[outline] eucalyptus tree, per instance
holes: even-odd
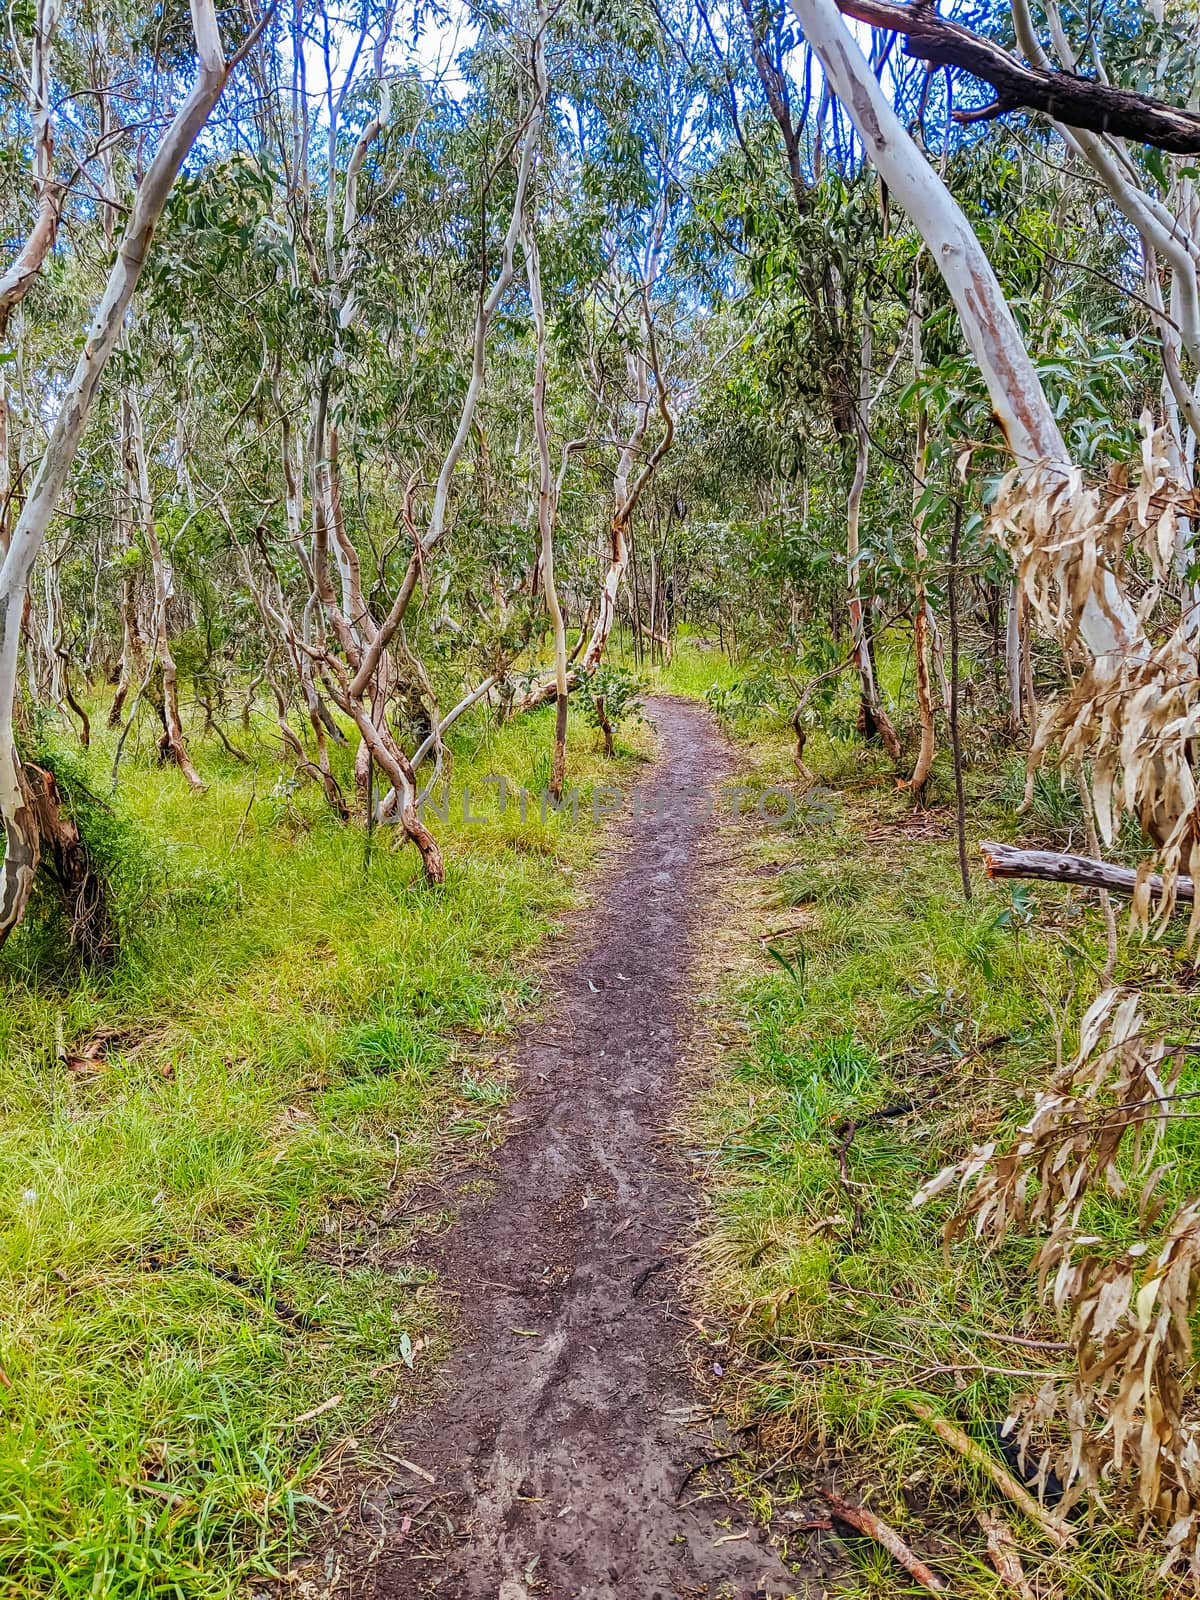
[[[47,804],[33,794],[16,750],[14,718],[22,618],[30,577],[69,475],[105,365],[116,347],[149,250],[153,232],[181,165],[194,144],[225,86],[229,65],[212,0],[190,0],[194,48],[191,86],[182,96],[135,191],[114,260],[74,371],[56,396],[47,439],[24,502],[12,528],[0,570],[0,809],[6,837],[0,893],[0,943],[10,934],[24,912],[38,863],[41,833],[47,821]],[[35,141],[34,185],[40,212],[44,198],[44,140]],[[53,12],[43,8],[32,19],[44,61]],[[37,236],[41,216],[31,232]]]
[[[1071,696],[1042,730],[1042,742],[1058,736],[1070,756],[1095,755],[1095,808],[1106,840],[1122,807],[1132,809],[1158,847],[1165,870],[1167,906],[1179,867],[1200,868],[1200,830],[1196,823],[1197,791],[1190,755],[1197,673],[1186,595],[1158,641],[1146,629],[1154,602],[1170,595],[1169,559],[1175,551],[1188,496],[1170,477],[1152,436],[1143,448],[1138,496],[1116,493],[1105,510],[1102,492],[1083,483],[991,265],[961,209],[915,146],[840,16],[834,0],[790,0],[805,33],[890,188],[924,238],[947,284],[1021,475],[1005,486],[1000,522],[1018,562],[1021,578],[1044,624],[1068,646],[1082,645],[1085,665]],[[1125,565],[1125,544],[1135,544],[1151,569],[1150,596],[1135,602],[1136,578]],[[1118,111],[1092,114],[1076,97],[1077,119],[1105,125]],[[1103,107],[1106,86],[1099,84],[1092,98]],[[1192,117],[1190,137],[1200,136],[1200,119]],[[1065,76],[1055,90],[1068,94]]]
[[[600,665],[617,619],[631,558],[634,516],[674,444],[678,408],[687,391],[684,348],[695,343],[707,311],[700,303],[686,304],[676,272],[681,230],[691,207],[688,183],[707,159],[704,87],[652,8],[635,3],[598,14],[559,21],[561,65],[555,78],[564,109],[558,139],[556,283],[549,281],[556,358],[581,397],[570,421],[576,436],[563,438],[557,495],[560,500],[575,456],[597,482],[607,477],[607,506],[597,592],[584,617],[574,654],[579,664],[531,686],[518,702],[525,710],[554,697],[564,718],[562,686],[574,688]],[[598,464],[612,460],[610,477]]]

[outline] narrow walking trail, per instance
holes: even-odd
[[[508,1136],[488,1171],[487,1193],[469,1200],[438,1251],[443,1281],[459,1298],[464,1341],[445,1372],[445,1398],[423,1415],[399,1419],[390,1454],[415,1463],[432,1481],[409,1474],[391,1487],[391,1516],[407,1515],[405,1538],[388,1543],[373,1572],[375,1594],[398,1599],[434,1595],[454,1600],[647,1600],[728,1595],[777,1600],[806,1590],[780,1563],[763,1534],[705,1478],[680,1489],[690,1468],[713,1454],[712,1436],[689,1378],[685,1341],[690,1330],[677,1285],[677,1256],[696,1202],[680,1157],[664,1136],[689,1023],[689,970],[710,926],[710,883],[735,852],[730,829],[685,793],[730,776],[727,749],[700,705],[659,698],[649,704],[663,748],[651,785],[681,797],[671,817],[633,832],[630,819],[593,911],[556,970],[544,1015],[517,1039],[520,1086]]]

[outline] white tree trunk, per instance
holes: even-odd
[[[195,82],[169,127],[136,192],[119,249],[73,375],[58,404],[42,458],[0,568],[0,808],[5,834],[5,854],[0,882],[0,944],[6,939],[23,915],[38,859],[37,830],[22,790],[20,766],[14,739],[14,715],[22,613],[31,573],[75,457],[104,366],[115,348],[151,243],[153,232],[183,161],[216,104],[228,74],[213,0],[190,0],[197,59]]]
[[[903,125],[842,18],[835,0],[788,0],[810,44],[894,199],[903,207],[931,251],[957,309],[966,338],[987,385],[992,403],[1018,465],[1025,469],[1043,465],[1065,473],[1072,469],[1069,454],[993,269],[965,215]],[[1135,609],[1110,573],[1103,576],[1103,599],[1089,594],[1078,619],[1080,635],[1095,657],[1148,649]]]
[[[57,235],[65,191],[53,174],[54,132],[51,86],[52,48],[58,22],[58,0],[37,0],[28,76],[28,101],[32,132],[33,173],[37,200],[36,218],[26,241],[6,271],[0,275],[0,335],[5,331],[11,312],[28,291],[53,247]]]
[[[547,336],[540,266],[540,258],[532,219],[524,221],[523,244],[536,337],[536,349],[533,409],[539,468],[538,519],[540,550],[540,579],[552,627],[556,700],[556,718],[551,770],[550,791],[555,800],[561,798],[566,773],[566,739],[569,690],[565,625],[555,578],[554,534],[557,506],[546,419]]]

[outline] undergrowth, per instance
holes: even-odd
[[[424,888],[412,849],[397,849],[393,830],[340,825],[317,790],[280,768],[267,721],[239,735],[248,766],[207,741],[193,746],[208,791],[193,795],[176,769],[157,766],[148,728],[123,761],[119,789],[110,797],[111,740],[77,754],[61,734],[50,758],[112,884],[125,942],[113,969],[89,973],[69,957],[51,899],[44,897],[0,958],[0,1298],[0,1593],[14,1597],[217,1597],[284,1562],[316,1504],[311,1484],[325,1457],[359,1449],[352,1437],[402,1381],[417,1384],[445,1341],[436,1287],[415,1260],[416,1224],[385,1219],[394,1196],[493,1140],[506,1093],[502,1035],[537,992],[530,957],[574,895],[571,878],[593,852],[586,788],[614,775],[591,730],[572,716],[569,778],[585,790],[580,817],[497,812],[490,772],[537,789],[553,713],[545,710],[497,731],[480,714],[454,734],[449,823],[434,822],[448,856],[445,888]],[[649,735],[629,729],[615,771],[629,776]],[[470,811],[488,821],[464,825],[460,794],[474,782]],[[350,789],[349,751],[340,752],[340,777]]]
[[[905,1405],[914,1396],[951,1419],[992,1452],[1012,1398],[1037,1387],[1062,1359],[1062,1330],[1037,1296],[1029,1267],[1036,1241],[1014,1237],[990,1255],[968,1238],[943,1252],[943,1207],[910,1208],[913,1191],[977,1142],[1011,1134],[1059,1057],[1074,1050],[1078,1019],[1098,990],[1105,945],[1100,913],[1085,893],[1053,886],[989,884],[979,868],[979,838],[1041,837],[1068,819],[1055,780],[1037,787],[1030,815],[1013,814],[1023,786],[979,767],[968,769],[968,832],[975,897],[965,903],[958,875],[948,762],[940,757],[931,811],[915,810],[881,756],[817,732],[805,758],[832,798],[833,821],[759,832],[747,870],[759,893],[732,901],[718,1024],[726,1046],[704,1071],[688,1129],[711,1199],[693,1264],[723,1402],[758,1441],[741,1470],[744,1488],[779,1531],[821,1514],[817,1486],[834,1483],[870,1505],[946,1575],[955,1594],[1008,1594],[986,1559],[976,1513],[997,1506],[1018,1530],[1023,1562],[1039,1597],[1098,1596],[1120,1600],[1167,1591],[1154,1578],[1158,1557],[1111,1514],[1081,1532],[1077,1549],[1055,1552],[973,1465],[936,1439]],[[1191,968],[1174,936],[1158,946],[1123,938],[1118,980],[1142,989],[1152,1023],[1180,1041],[1194,1036]],[[842,1540],[829,1593],[864,1599],[920,1592],[877,1545]],[[743,742],[749,784],[795,781],[785,720],[768,712],[729,722]],[[1200,1141],[1190,1120],[1173,1124],[1168,1143],[1170,1198],[1200,1192]],[[827,1535],[797,1532],[786,1537],[798,1562],[833,1556]],[[1125,1213],[1114,1206],[1090,1222],[1115,1248],[1127,1243]],[[705,692],[691,660],[676,680],[690,693]]]

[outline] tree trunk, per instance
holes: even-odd
[[[178,703],[177,670],[169,639],[170,613],[174,598],[173,574],[163,552],[158,535],[148,471],[140,406],[135,392],[130,388],[125,391],[124,400],[137,495],[138,517],[151,559],[155,604],[152,646],[156,666],[161,669],[161,710],[163,733],[159,741],[160,758],[173,760],[193,789],[203,793],[205,786],[191,761],[184,738]]]
[[[899,761],[901,752],[898,736],[882,705],[875,674],[871,640],[868,636],[861,589],[860,562],[860,519],[869,461],[869,415],[873,351],[870,304],[864,302],[860,353],[858,402],[855,411],[855,458],[853,475],[847,501],[847,566],[848,610],[855,655],[859,671],[861,704],[860,725],[866,738],[879,736],[891,758]]]
[[[604,739],[604,753],[607,758],[615,758],[614,733],[613,727],[607,713],[603,696],[597,696],[595,700],[595,707],[598,723]]]
[[[89,966],[110,965],[118,952],[118,939],[107,888],[95,869],[87,846],[72,818],[66,815],[53,773],[29,763],[24,770],[24,780],[39,840],[43,869],[51,873],[62,898],[71,943]]]
[[[1023,696],[1022,648],[1020,617],[1020,598],[1016,580],[1009,584],[1006,609],[1005,648],[1005,674],[1008,702],[1008,716],[1010,731],[1015,739],[1024,727]]]
[[[927,548],[924,535],[925,514],[920,504],[927,487],[928,459],[928,416],[923,404],[918,414],[914,469],[913,535],[915,570],[913,622],[915,682],[920,728],[919,751],[909,786],[917,803],[923,804],[935,751],[935,724],[930,674],[929,608],[925,575]],[[914,288],[913,356],[914,380],[919,382],[922,364],[919,289]]]
[[[36,816],[30,804],[28,784],[12,738],[11,723],[0,738],[0,811],[3,817],[5,848],[2,879],[0,883],[0,947],[21,920],[31,892],[40,857],[40,839]]]
[[[170,125],[136,191],[126,228],[91,328],[84,343],[73,375],[60,399],[42,457],[0,568],[0,805],[8,848],[0,877],[0,944],[23,916],[37,860],[37,848],[19,778],[20,767],[12,738],[21,621],[29,578],[72,465],[104,367],[118,341],[158,221],[183,160],[197,138],[224,88],[227,72],[213,0],[192,0],[191,13],[198,69],[191,89]]]
[[[956,836],[960,873],[965,900],[970,901],[973,895],[967,858],[965,833],[966,811],[964,788],[962,751],[959,724],[959,676],[960,660],[957,597],[957,574],[963,511],[963,501],[961,495],[955,503],[951,540],[948,580],[948,602],[951,650],[951,673],[949,689],[948,719],[954,772],[956,807]]]
[[[556,711],[550,790],[555,801],[562,798],[566,771],[566,744],[569,689],[565,624],[556,582],[554,536],[558,497],[552,473],[546,418],[546,329],[539,254],[533,222],[526,218],[523,223],[523,240],[529,290],[536,332],[536,351],[533,407],[539,466],[538,519],[540,543],[540,580],[552,626]]]
[[[980,368],[994,408],[1018,465],[1027,469],[1043,466],[1069,473],[1072,462],[1018,328],[981,244],[961,209],[908,133],[841,17],[835,0],[788,0],[809,43],[821,61],[830,84],[850,116],[880,174],[929,247],[957,309],[966,340]],[[1130,648],[1143,653],[1147,644],[1136,611],[1110,572],[1103,576],[1103,597],[1089,594],[1080,608],[1079,631],[1092,654],[1101,658]]]

